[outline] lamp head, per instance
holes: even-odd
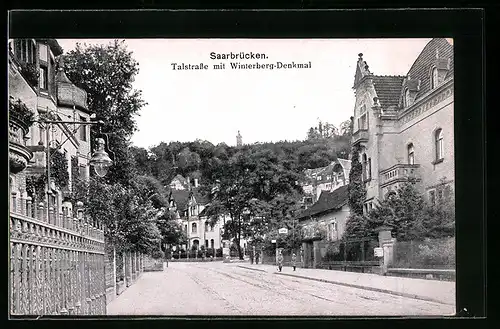
[[[105,142],[103,138],[97,138],[96,141],[97,145],[97,149],[92,156],[90,161],[90,165],[94,167],[95,173],[100,177],[104,177],[107,173],[109,168],[113,163],[108,154],[105,150]]]

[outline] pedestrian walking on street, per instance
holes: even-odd
[[[260,253],[258,251],[255,255],[255,264],[258,264],[259,260],[259,257]]]
[[[254,255],[251,251],[250,255],[250,259],[252,265],[254,262]]]
[[[283,256],[281,252],[280,252],[278,256],[277,262],[278,264],[278,268],[280,272],[282,271],[283,261]]]
[[[294,252],[292,255],[291,262],[293,269],[294,272],[296,269],[296,255]]]

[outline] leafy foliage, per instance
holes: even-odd
[[[114,162],[105,180],[111,184],[119,182],[126,187],[134,176],[135,169],[129,141],[136,128],[134,118],[145,104],[142,98],[141,91],[133,89],[132,83],[139,70],[138,63],[133,59],[132,54],[127,48],[124,41],[115,40],[106,45],[85,45],[77,44],[75,49],[65,54],[63,58],[66,72],[70,80],[79,87],[87,91],[89,109],[95,112],[98,118],[104,118],[104,124],[100,128],[102,133],[109,134],[109,148],[114,154]],[[96,138],[99,132],[96,127],[91,127],[92,141]]]
[[[349,239],[358,238],[366,235],[367,221],[363,214],[363,206],[366,196],[366,192],[363,180],[362,173],[363,168],[359,158],[360,147],[357,145],[352,147],[351,168],[349,175],[348,196],[348,203],[351,215],[347,219],[345,231],[343,235],[343,239]]]
[[[21,73],[26,79],[31,86],[36,88],[38,84],[39,80],[39,71],[35,63],[22,62],[21,65]]]
[[[362,174],[363,168],[359,158],[360,147],[357,145],[352,148],[351,165],[351,169],[349,175],[349,179],[348,192],[349,196],[348,201],[351,213],[359,216],[363,215],[363,204],[365,200],[366,196],[366,192],[363,180]]]
[[[69,182],[68,161],[64,153],[59,152],[51,148],[51,159],[50,157],[51,165],[51,178],[56,185],[60,188],[68,187]],[[30,175],[26,177],[26,190],[29,196],[36,199],[38,203],[46,199],[45,198],[47,179],[46,173],[36,175]]]
[[[68,161],[65,154],[56,150],[52,150],[51,157],[51,169],[50,167],[51,174],[51,178],[54,179],[55,184],[61,188],[67,187],[69,182]]]
[[[439,200],[437,204],[433,205],[427,202],[417,188],[415,180],[409,180],[393,193],[388,195],[373,208],[368,215],[368,226],[365,234],[376,235],[375,229],[380,226],[385,225],[392,227],[394,235],[399,241],[419,240],[426,238],[437,238],[454,236],[454,202],[451,194]]]
[[[11,96],[9,96],[9,116],[13,117],[17,119],[23,123],[28,127],[30,127],[34,122],[34,113],[26,107],[26,105],[19,99],[15,99]]]

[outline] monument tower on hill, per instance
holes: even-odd
[[[238,133],[236,137],[237,143],[237,147],[241,147],[242,145],[242,137],[240,133],[240,131],[238,131]]]

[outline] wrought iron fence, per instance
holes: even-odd
[[[16,194],[11,195],[10,223],[10,315],[102,315],[106,313],[104,232],[98,223],[82,217],[75,218],[55,213],[52,207],[47,210],[43,203],[33,205],[30,198],[18,198]]]

